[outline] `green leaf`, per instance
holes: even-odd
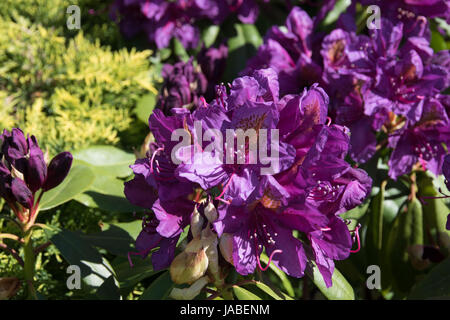
[[[322,276],[314,262],[313,263],[313,275],[307,270],[307,274],[312,280],[322,293],[322,294],[330,300],[355,300],[354,290],[345,278],[339,271],[337,268],[335,268],[332,277],[332,286],[329,288],[327,288]]]
[[[173,39],[174,52],[177,57],[185,62],[186,62],[189,60],[189,56],[187,52],[183,45],[178,39],[174,38]]]
[[[143,208],[132,205],[124,195],[124,181],[114,177],[106,175],[101,175],[100,173],[96,175],[94,182],[88,190],[82,194],[77,195],[75,199],[86,206],[96,208],[100,208],[107,211],[120,212],[132,212],[145,210]]]
[[[95,294],[99,299],[104,300],[120,300],[121,298],[119,289],[117,286],[115,278],[111,275],[108,279],[105,280],[102,284],[97,290]]]
[[[409,299],[450,299],[450,257],[433,268],[421,281],[416,284],[408,298]]]
[[[424,202],[423,208],[425,220],[430,228],[442,234],[445,234],[450,237],[450,231],[446,229],[447,216],[450,211],[447,205],[445,199],[433,199],[433,198],[441,195],[437,193],[436,189],[442,188],[443,192],[445,187],[443,181],[443,176],[437,177],[427,172],[428,173],[418,173],[417,176],[418,191],[419,196],[423,198]]]
[[[367,213],[369,205],[369,201],[366,201],[365,203],[350,210],[341,214],[340,217],[343,219],[353,219],[358,220],[360,219]]]
[[[135,111],[137,118],[146,124],[148,124],[148,119],[154,108],[156,103],[156,95],[152,93],[149,93],[140,98],[137,104]]]
[[[45,192],[40,202],[40,210],[48,210],[75,198],[79,194],[87,190],[93,183],[95,178],[95,174],[89,166],[75,165],[71,169],[67,177],[60,185],[55,188]]]
[[[161,61],[163,61],[169,58],[172,52],[170,48],[166,48],[158,50],[159,57]]]
[[[143,259],[138,256],[132,256],[133,267],[131,267],[127,258],[119,257],[115,259],[112,263],[112,265],[116,273],[121,289],[126,288],[130,288],[134,287],[137,283],[144,279],[148,278],[160,271],[154,271],[151,262],[150,258]]]
[[[113,146],[99,146],[92,146],[74,153],[73,156],[75,160],[83,162],[91,166],[97,176],[106,175],[114,177],[127,177],[133,173],[129,167],[136,159],[134,154],[126,152]]]
[[[165,271],[156,279],[152,283],[148,288],[144,291],[139,300],[162,300],[166,299],[169,295],[175,284],[172,282],[169,271]]]
[[[371,244],[376,251],[377,256],[380,251],[381,251],[383,242],[383,224],[384,208],[385,190],[387,182],[385,179],[381,184],[379,193],[372,199],[370,211],[371,212],[369,225],[368,232],[367,236],[371,242]]]
[[[339,16],[344,12],[351,3],[351,0],[338,0],[335,5],[333,9],[329,11],[327,15],[321,24],[324,26],[327,26],[333,23],[338,20]]]
[[[236,35],[228,40],[228,46],[229,52],[225,74],[225,78],[230,81],[236,77],[240,71],[242,71],[246,66],[248,59],[252,57],[256,53],[256,49],[261,45],[262,39],[255,25],[245,24],[235,24],[234,27]]]
[[[285,289],[289,296],[295,296],[295,293],[291,283],[285,273],[281,270],[274,265],[276,264],[271,263],[269,267],[280,279]],[[267,264],[269,259],[264,253],[260,255],[260,259],[263,263]]]
[[[447,45],[443,36],[436,30],[432,30],[431,33],[431,38],[430,45],[432,49],[436,52],[447,49]]]
[[[122,256],[126,257],[130,251],[134,250],[134,240],[128,232],[114,225],[107,225],[105,230],[97,233],[89,234],[80,234],[80,237],[94,246],[102,248],[115,255]]]
[[[211,47],[214,43],[220,31],[220,27],[216,25],[213,25],[209,26],[203,30],[202,35],[203,42],[206,48],[207,48]]]
[[[276,300],[294,300],[293,298],[282,292],[278,290],[280,292],[279,293],[275,291],[265,283],[259,281],[255,281],[253,284],[267,294]]]
[[[112,268],[109,263],[105,258],[78,234],[71,231],[60,229],[53,227],[49,227],[49,229],[44,229],[51,241],[60,252],[66,261],[71,265],[76,265],[80,267],[82,279],[88,285],[95,288],[101,287],[105,280],[115,275]]]
[[[422,206],[418,199],[414,198],[406,203],[406,207],[402,207],[395,220],[388,237],[385,260],[388,261],[388,267],[394,287],[400,294],[404,294],[408,292],[414,282],[416,272],[413,268],[409,260],[408,248],[412,245],[417,244],[423,244],[423,223]]]
[[[233,286],[233,291],[235,295],[238,300],[262,300],[261,298],[257,296],[253,293],[245,289],[238,286]]]
[[[118,227],[126,231],[134,241],[137,237],[138,236],[142,229],[142,220],[134,220],[136,221],[126,222],[114,223],[110,224],[110,225]]]

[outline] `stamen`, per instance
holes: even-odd
[[[269,267],[273,258],[274,255],[278,253],[282,253],[284,251],[277,249],[272,252],[270,256],[267,264],[266,267],[263,268],[261,265],[258,253],[257,255],[256,255],[258,267],[259,267],[261,271],[266,271]]]
[[[224,194],[229,186],[231,182],[233,177],[234,177],[235,173],[232,173],[232,174],[229,179],[225,186],[224,186],[222,191],[215,199],[215,200],[219,200],[225,202],[226,204],[226,200],[220,198],[224,195]]]
[[[203,107],[207,108],[207,104],[205,99],[202,95],[200,98],[201,102],[202,100],[203,106]]]
[[[150,163],[150,171],[153,175],[154,170],[153,169],[153,163],[157,154],[159,151],[163,151],[164,149],[164,147],[159,147],[161,148],[156,149],[152,155],[152,157]]]
[[[356,253],[360,251],[361,247],[359,234],[359,230],[361,226],[362,225],[358,224],[355,229],[355,230],[349,232],[355,232],[355,234],[357,242],[357,249],[355,250],[350,250],[350,253]]]
[[[327,117],[327,121],[326,125],[329,126],[330,126],[332,121],[331,117]]]

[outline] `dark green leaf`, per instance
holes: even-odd
[[[120,284],[120,288],[130,288],[134,286],[139,282],[144,279],[148,278],[156,273],[153,269],[150,258],[143,259],[138,256],[132,256],[133,267],[131,267],[129,262],[127,258],[118,257],[111,263],[117,275],[118,280]]]
[[[145,290],[139,300],[162,300],[166,299],[169,295],[175,284],[172,282],[169,271],[165,271],[156,279],[152,283],[149,287]]]
[[[40,210],[48,210],[75,198],[75,197],[88,189],[93,183],[95,178],[95,174],[89,166],[79,165],[74,165],[71,169],[67,177],[59,186],[44,193],[40,203]]]
[[[114,275],[113,269],[105,258],[78,234],[67,230],[63,230],[52,227],[45,230],[51,241],[70,265],[76,265],[80,267],[82,279],[89,286],[97,288],[103,284],[105,280]]]
[[[134,246],[134,240],[128,232],[114,225],[107,225],[105,230],[97,233],[89,234],[80,234],[81,238],[90,243],[91,245],[102,248],[106,250],[110,253],[121,256],[127,256],[129,252],[133,250]]]
[[[227,68],[225,72],[225,79],[230,81],[236,77],[240,71],[242,71],[246,66],[248,59],[252,57],[256,52],[256,50],[262,42],[262,39],[257,29],[254,25],[240,24],[235,24],[234,27],[236,35],[228,40],[229,56],[227,62]]]
[[[386,254],[386,259],[389,263],[388,267],[391,274],[391,278],[395,289],[404,294],[409,291],[414,281],[416,273],[411,264],[409,258],[408,249],[411,245],[418,244],[423,244],[423,225],[422,206],[418,199],[414,198],[406,203],[406,207],[402,207],[399,212],[390,231],[387,243]]]
[[[352,287],[340,272],[335,267],[332,277],[332,286],[329,288],[327,288],[322,276],[315,264],[314,263],[313,272],[311,275],[307,268],[307,275],[312,279],[314,283],[324,295],[326,297],[330,300],[354,300],[355,298],[354,292]]]
[[[291,283],[285,273],[281,270],[274,265],[276,264],[271,263],[269,267],[280,279],[285,289],[289,296],[295,296],[295,293]],[[263,263],[267,264],[269,259],[268,259],[267,255],[263,254],[261,254],[260,259]]]
[[[105,280],[102,284],[97,290],[95,295],[100,299],[103,300],[120,300],[121,296],[120,295],[119,289],[117,286],[115,278],[111,275],[108,279]]]
[[[408,299],[449,299],[450,297],[450,257],[449,257],[431,270],[424,279],[421,280],[413,289]]]

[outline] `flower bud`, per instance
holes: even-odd
[[[209,222],[214,222],[217,218],[218,216],[217,211],[212,202],[213,201],[210,201],[204,210],[204,213]]]
[[[187,246],[185,250],[175,257],[171,264],[170,269],[170,274],[173,282],[179,284],[188,283],[188,284],[192,283],[204,275],[207,269],[208,265],[208,258],[202,245],[201,240],[197,238],[192,240]]]
[[[223,233],[220,239],[219,246],[221,253],[225,260],[231,264],[234,265],[233,260],[233,237],[231,234]]]
[[[200,236],[202,228],[203,228],[204,219],[203,218],[198,211],[196,205],[192,214],[191,221],[190,227],[191,225],[191,232],[194,238]]]
[[[34,200],[33,194],[27,186],[24,181],[18,178],[14,178],[11,183],[11,190],[16,200],[24,207],[29,209],[32,207]]]
[[[26,163],[26,169],[24,173],[25,181],[30,189],[33,193],[41,188],[47,176],[47,165],[44,159],[44,155],[37,142],[36,137],[32,136],[27,139],[29,147],[29,157]]]
[[[71,167],[73,158],[70,152],[66,152],[60,153],[52,159],[48,167],[47,179],[46,179],[44,184],[42,188],[46,191],[56,187],[65,179]]]

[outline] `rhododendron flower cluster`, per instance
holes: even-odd
[[[168,47],[171,39],[175,38],[179,40],[185,48],[192,48],[196,47],[199,41],[200,35],[199,29],[194,24],[201,20],[206,19],[215,24],[220,24],[230,15],[237,15],[240,21],[250,24],[255,22],[259,12],[259,8],[256,0],[178,0],[174,1],[156,0],[116,0],[110,9],[112,18],[118,22],[122,31],[126,36],[131,37],[141,32],[146,34],[150,42],[154,42],[159,49]],[[268,0],[264,0],[261,2],[268,2]]]
[[[348,126],[351,132],[351,158],[358,163],[364,163],[371,159],[379,148],[386,145],[392,150],[389,163],[389,176],[394,179],[411,171],[416,164],[439,175],[446,150],[442,146],[450,142],[450,126],[448,112],[449,100],[440,92],[449,86],[449,50],[434,52],[430,46],[430,39],[427,21],[422,15],[448,18],[450,11],[448,3],[441,1],[410,2],[406,1],[379,1],[383,11],[392,13],[391,7],[409,11],[396,19],[382,14],[379,28],[368,29],[368,35],[357,34],[353,14],[354,4],[339,18],[338,27],[326,36],[314,32],[315,23],[304,10],[294,7],[286,21],[286,28],[272,27],[267,34],[256,56],[250,60],[244,74],[249,74],[260,67],[271,67],[277,72],[283,94],[299,94],[301,88],[316,82],[320,83],[331,97],[330,115],[337,124]],[[376,132],[383,132],[384,140],[379,133],[378,143]]]
[[[157,108],[149,118],[149,127],[155,139],[146,158],[137,160],[131,167],[135,174],[134,179],[125,183],[125,194],[131,203],[152,210],[143,221],[143,229],[136,242],[137,254],[145,257],[152,252],[152,262],[156,271],[171,266],[172,277],[178,283],[186,282],[190,283],[204,275],[207,270],[216,278],[220,278],[217,262],[218,246],[224,259],[234,265],[237,272],[243,275],[252,274],[257,267],[265,270],[259,259],[264,251],[279,268],[294,277],[302,277],[306,269],[311,267],[307,261],[314,261],[323,276],[327,286],[331,286],[335,260],[345,259],[349,256],[359,229],[350,230],[340,214],[362,203],[370,192],[372,181],[363,170],[351,167],[344,159],[349,149],[349,130],[343,126],[332,124],[327,116],[329,97],[316,83],[300,94],[280,95],[280,85],[276,70],[269,68],[254,71],[252,75],[235,79],[228,89],[224,86],[217,86],[217,97],[209,103],[201,98],[194,109],[172,108],[172,115],[166,115]],[[258,142],[267,152],[253,153],[248,139],[239,147],[239,137],[228,134],[237,131],[256,132]],[[176,245],[184,229],[190,225],[189,243],[181,258],[175,258]],[[180,147],[178,139],[174,139],[172,134],[178,130],[187,133],[189,143]],[[228,161],[209,161],[217,156],[218,150],[210,148],[212,144],[222,146]],[[218,135],[201,140],[199,136],[207,134],[213,128]],[[194,273],[187,276],[180,264]],[[270,137],[262,143],[261,133]],[[228,139],[217,141],[219,135]],[[269,173],[262,173],[271,166]],[[178,157],[174,163],[174,153]]]

